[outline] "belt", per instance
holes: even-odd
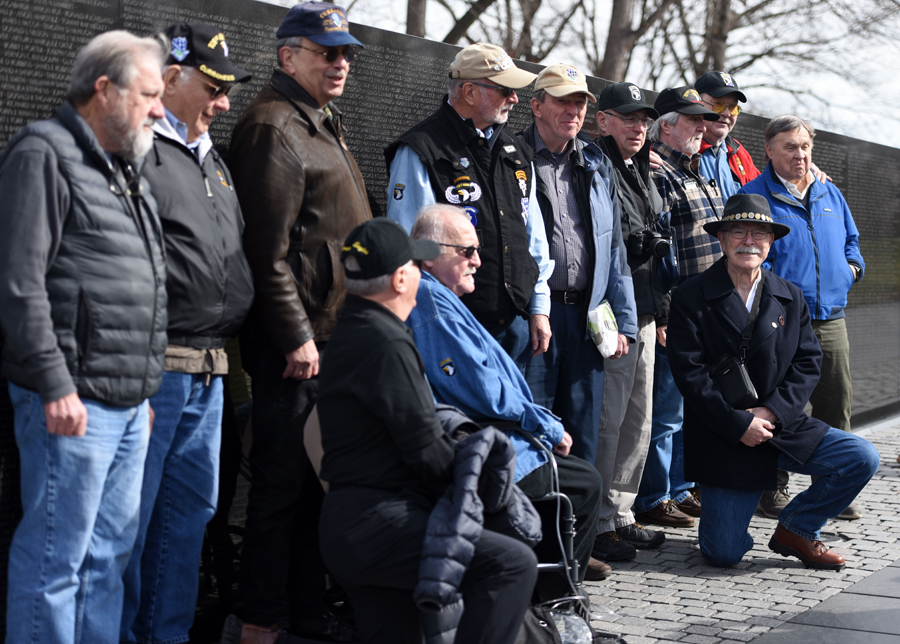
[[[550,296],[551,301],[571,305],[579,304],[583,302],[585,298],[585,290],[580,291],[569,290],[565,291],[551,291]]]

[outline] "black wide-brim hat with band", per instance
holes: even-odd
[[[712,236],[716,236],[723,225],[730,223],[753,223],[766,224],[771,226],[775,241],[787,235],[791,230],[789,226],[773,221],[769,204],[766,198],[760,195],[752,194],[736,194],[729,198],[725,204],[723,216],[720,220],[707,223],[703,225],[704,230]]]
[[[353,229],[345,240],[340,257],[342,262],[349,256],[355,257],[360,267],[358,271],[345,270],[346,277],[353,279],[373,279],[393,272],[411,260],[429,260],[437,258],[440,253],[440,247],[435,242],[428,240],[411,240],[402,225],[382,216],[363,223]]]
[[[250,73],[231,64],[229,60],[229,48],[222,31],[211,25],[200,23],[180,23],[167,28],[164,33],[171,43],[170,50],[165,61],[166,65],[179,65],[192,67],[214,80],[224,83],[244,83],[251,79]]]

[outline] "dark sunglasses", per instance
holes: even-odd
[[[474,254],[480,250],[478,246],[464,246],[451,244],[441,243],[437,244],[441,246],[450,247],[463,250],[466,259],[470,259]]]
[[[508,98],[515,90],[512,88],[495,85],[484,84],[472,81],[466,81],[472,84],[478,86],[496,90],[500,92],[504,98]]]
[[[348,47],[344,52],[340,52],[338,48],[335,47],[329,48],[325,51],[322,51],[298,45],[291,46],[306,50],[325,57],[326,61],[329,63],[333,63],[337,60],[338,56],[343,56],[347,63],[352,63],[358,53],[352,47]]]
[[[238,85],[234,84],[216,85],[208,82],[192,74],[187,76],[207,86],[209,92],[212,99],[214,100],[223,95],[227,96]]]

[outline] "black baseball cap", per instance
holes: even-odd
[[[598,110],[603,111],[609,109],[625,114],[634,112],[642,109],[646,110],[649,116],[655,119],[659,117],[657,110],[647,103],[644,93],[637,85],[627,82],[621,82],[607,85],[600,94],[598,101]]]
[[[170,65],[176,64],[195,68],[216,81],[228,83],[244,83],[251,79],[250,73],[231,64],[228,58],[229,50],[224,33],[216,27],[201,23],[181,23],[170,26],[163,32],[170,41],[171,45],[165,64]]]
[[[728,223],[746,222],[768,224],[772,229],[775,241],[790,233],[790,227],[784,224],[774,222],[771,216],[769,201],[761,195],[753,194],[735,194],[727,200],[721,219],[707,223],[703,225],[704,230],[711,235],[716,236],[722,226]]]
[[[703,106],[702,100],[694,87],[690,86],[664,89],[658,96],[654,106],[660,116],[673,112],[677,112],[683,114],[702,115],[705,120],[714,121],[719,120],[719,115]]]
[[[440,255],[440,247],[435,242],[428,240],[411,240],[401,225],[390,219],[379,217],[363,223],[353,229],[346,239],[342,248],[341,257],[342,262],[349,256],[355,257],[361,269],[356,271],[345,270],[346,277],[353,279],[372,279],[391,273],[411,260],[432,260]]]
[[[327,47],[334,47],[344,45],[364,45],[349,33],[349,23],[344,9],[334,4],[321,2],[306,2],[296,5],[289,10],[283,19],[276,33],[278,39],[293,37],[305,37],[320,45]]]
[[[717,71],[710,71],[703,75],[695,82],[694,87],[698,92],[707,94],[713,97],[718,98],[730,93],[736,94],[740,102],[747,102],[746,96],[740,91],[739,86],[735,78],[728,73]]]

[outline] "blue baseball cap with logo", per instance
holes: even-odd
[[[320,2],[306,2],[292,7],[285,16],[280,25],[276,34],[276,38],[304,37],[320,45],[327,47],[334,47],[344,45],[365,46],[349,33],[349,23],[345,11],[342,7],[333,4]]]

